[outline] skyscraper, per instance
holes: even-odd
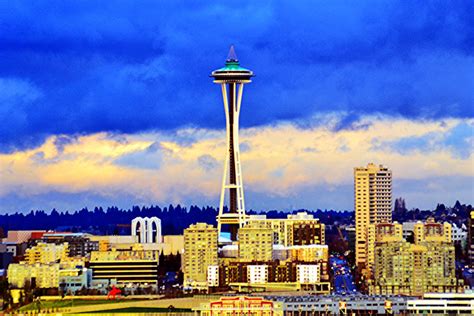
[[[370,162],[366,167],[358,167],[354,168],[354,201],[356,224],[356,264],[362,270],[366,268],[367,258],[367,227],[371,224],[390,223],[392,219],[392,172],[388,168],[381,165],[377,166]]]
[[[274,258],[272,257],[273,247],[273,230],[269,228],[260,228],[244,227],[239,229],[238,233],[239,239],[239,257],[241,260],[254,261],[270,261]]]
[[[469,263],[471,268],[474,268],[474,211],[471,211],[468,220],[468,238],[467,243],[468,251]]]
[[[373,274],[369,289],[372,294],[419,295],[429,292],[455,292],[462,289],[462,282],[457,281],[455,271],[455,249],[451,237],[451,225],[447,223],[437,223],[432,219],[428,219],[425,223],[419,222],[415,224],[415,233],[414,244],[403,240],[402,225],[398,224],[385,224],[369,225],[368,236],[373,235],[372,239],[375,245],[372,252],[368,253],[369,266],[373,266]]]
[[[251,82],[250,78],[253,76],[253,72],[247,69],[241,67],[234,50],[233,45],[231,47],[224,67],[212,72],[211,76],[214,78],[214,82],[221,85],[224,107],[226,116],[227,148],[219,208],[219,214],[217,218],[218,226],[218,232],[220,235],[222,225],[229,225],[232,240],[237,240],[237,230],[245,224],[245,205],[240,157],[239,144],[239,118],[244,84]],[[224,202],[226,190],[229,192],[229,212],[224,215]]]

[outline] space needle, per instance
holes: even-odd
[[[250,78],[254,76],[252,71],[241,67],[234,50],[233,44],[229,51],[225,66],[212,72],[211,77],[215,78],[213,82],[221,85],[224,106],[226,118],[227,151],[225,160],[219,208],[219,212],[217,218],[219,237],[223,226],[228,224],[232,241],[237,240],[237,235],[238,229],[244,225],[246,221],[244,193],[240,158],[239,141],[239,118],[244,84],[251,82]],[[224,213],[224,203],[226,192],[229,192],[229,197],[228,212]]]

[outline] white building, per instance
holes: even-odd
[[[138,236],[139,243],[162,243],[161,222],[160,218],[154,217],[149,218],[147,217],[137,217],[132,220],[131,227],[131,232],[132,236]]]
[[[219,286],[219,266],[217,265],[209,265],[208,268],[207,277],[208,287],[215,287]]]
[[[423,299],[407,300],[407,309],[411,315],[414,314],[430,314],[449,315],[453,314],[470,315],[474,315],[474,293],[428,293],[423,296]]]
[[[268,281],[268,269],[267,265],[248,265],[247,268],[247,277],[248,283],[253,284],[260,284],[267,283]]]
[[[468,234],[466,226],[464,224],[460,227],[453,223],[452,226],[452,241],[454,242],[458,242],[462,244],[465,244],[467,241]]]
[[[302,284],[315,284],[320,282],[320,269],[319,265],[315,264],[299,264],[301,265],[297,265],[297,281]]]

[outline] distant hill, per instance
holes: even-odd
[[[182,234],[183,230],[190,225],[197,222],[204,222],[216,225],[217,209],[211,206],[198,207],[198,206],[183,207],[179,205],[171,205],[162,208],[154,205],[147,207],[134,206],[130,209],[120,209],[114,206],[106,208],[96,207],[92,211],[85,208],[72,212],[61,212],[54,209],[48,213],[42,210],[32,211],[26,214],[20,213],[0,215],[0,235],[4,235],[10,230],[29,230],[33,229],[84,232],[101,235],[105,234],[118,235],[130,234],[130,224],[132,219],[136,217],[148,217],[155,216],[161,219],[163,234]],[[400,222],[418,220],[424,220],[428,217],[433,217],[438,221],[449,221],[460,225],[466,222],[469,213],[472,209],[471,205],[461,204],[458,200],[451,208],[439,203],[434,210],[406,209],[404,200],[399,198],[395,200],[395,206],[392,220]],[[354,211],[314,210],[299,209],[292,212],[306,211],[327,225],[332,224],[341,225],[354,223]],[[268,218],[286,218],[288,212],[273,210],[257,212],[250,210],[249,214],[265,213]]]
[[[195,222],[204,222],[216,225],[217,209],[210,206],[200,207],[196,206],[186,207],[170,205],[163,208],[153,205],[148,207],[141,207],[135,206],[130,209],[126,210],[115,207],[109,207],[104,210],[102,207],[95,207],[93,211],[86,208],[72,212],[60,212],[55,209],[49,212],[38,210],[26,214],[20,213],[0,215],[0,226],[5,234],[10,230],[29,230],[33,229],[88,232],[95,234],[108,234],[121,235],[130,233],[130,223],[134,217],[148,217],[155,216],[161,219],[163,234],[182,234],[184,229]],[[344,212],[316,210],[310,212],[324,223],[332,223],[336,221],[348,223],[353,219],[353,212],[345,211]],[[285,218],[289,213],[272,210],[264,213],[270,218]],[[256,214],[256,211],[249,210],[248,214]]]

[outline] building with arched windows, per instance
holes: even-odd
[[[147,218],[149,217],[137,217],[132,220],[131,227],[131,232],[132,236],[138,236],[138,243],[162,243],[161,224],[161,220],[156,217]]]

